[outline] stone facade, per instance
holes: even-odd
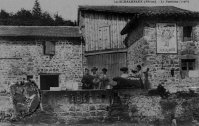
[[[110,116],[111,99],[112,93],[111,91],[100,91],[102,90],[85,91],[42,91],[42,103],[43,109],[46,114],[51,115],[51,118],[61,120],[65,123],[69,123],[85,121],[100,121],[98,122],[107,121],[114,121],[121,120],[125,117],[124,121],[150,123],[156,124],[160,125],[162,123],[169,124],[173,117],[177,118],[177,122],[184,121],[197,120],[199,119],[198,110],[199,108],[198,95],[192,96],[180,96],[176,94],[171,95],[168,99],[163,99],[159,96],[148,96],[147,91],[139,90],[126,89],[124,90],[119,90],[118,93],[122,103],[119,107],[122,109],[122,112],[118,113],[119,110],[115,109],[114,113],[117,114],[116,119]],[[0,120],[3,121],[8,121],[11,119],[13,112],[13,107],[8,97],[6,96],[1,96],[2,102],[0,102],[0,113],[1,111]],[[24,119],[36,119],[40,115],[40,111],[37,111],[31,116]]]
[[[178,121],[180,121],[198,119],[197,113],[198,107],[198,96],[192,97],[184,97],[186,96],[181,97],[177,96],[174,94],[167,99],[163,99],[159,96],[149,96],[146,91],[134,90],[121,90],[123,91],[119,91],[119,95],[123,102],[123,105],[127,105],[128,107],[127,111],[131,120],[131,121],[146,122],[155,122],[153,123],[161,122],[170,123],[170,122],[174,116]]]
[[[64,119],[66,121],[77,121],[89,119],[93,120],[102,119],[106,118],[108,115],[108,106],[110,106],[110,100],[111,92],[106,90],[92,90],[88,91],[67,91],[52,92],[54,91],[46,92],[42,92],[42,104],[45,111],[50,112],[56,114],[58,118]]]
[[[163,99],[159,96],[148,96],[147,91],[139,90],[126,89],[124,90],[117,90],[122,103],[119,107],[121,109],[117,110],[115,107],[111,109],[112,103],[114,100],[109,96],[113,96],[112,92],[110,91],[92,90],[94,91],[73,91],[63,92],[65,91],[57,92],[42,92],[42,104],[45,111],[50,112],[54,114],[59,118],[65,120],[65,122],[75,121],[89,120],[104,121],[119,120],[123,120],[135,122],[154,122],[152,123],[163,122],[170,123],[173,115],[178,121],[183,121],[187,120],[198,119],[197,113],[198,107],[198,95],[192,96],[193,97],[187,96],[181,96],[181,97],[176,94],[171,95],[168,99]],[[111,111],[118,116],[114,119],[115,116],[110,113]],[[90,95],[87,101],[86,95]],[[115,111],[111,110],[114,109]],[[122,110],[122,112],[119,111]]]
[[[34,79],[40,88],[40,74],[59,74],[59,87],[66,89],[71,83],[75,82],[79,82],[83,74],[83,70],[82,61],[83,57],[82,54],[82,46],[80,40],[76,39],[66,39],[56,40],[55,45],[55,55],[52,56],[48,55],[44,55],[44,48],[43,43],[45,40],[20,40],[0,39],[0,54],[1,52],[0,59],[0,87],[1,91],[7,91],[10,84],[14,82],[20,81],[28,75],[33,75]],[[78,42],[80,44],[74,44]]]
[[[128,66],[130,69],[135,69],[136,66],[139,65],[150,68],[149,73],[149,80],[152,86],[152,88],[156,88],[158,84],[164,84],[165,87],[171,92],[175,92],[179,90],[186,90],[188,86],[189,87],[196,86],[198,85],[198,79],[196,78],[192,78],[188,77],[184,78],[181,77],[181,59],[188,59],[192,58],[196,60],[195,65],[195,70],[198,70],[198,42],[199,44],[198,37],[199,25],[195,23],[193,26],[192,35],[192,39],[193,40],[184,42],[183,39],[183,25],[180,25],[180,23],[176,22],[177,26],[176,26],[178,50],[178,54],[157,54],[156,52],[157,48],[156,43],[157,39],[156,28],[156,23],[160,23],[158,22],[152,22],[148,21],[146,26],[143,26],[143,36],[138,40],[134,42],[130,39],[128,39],[127,43],[132,43],[128,48]],[[174,69],[174,76],[171,75],[171,70]],[[189,22],[186,24],[193,24],[193,22]],[[129,33],[129,36],[133,35],[133,31],[132,33]]]

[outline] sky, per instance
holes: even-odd
[[[148,0],[151,1],[155,1],[158,3],[147,3],[141,2],[137,3],[133,2],[129,3],[118,3],[118,1],[126,1],[124,0],[38,0],[40,3],[42,10],[42,11],[46,11],[53,15],[57,13],[67,20],[77,20],[77,14],[78,6],[81,5],[110,5],[121,6],[119,5],[126,6],[161,6],[170,5],[194,11],[199,11],[199,0]],[[3,9],[7,11],[8,12],[16,12],[22,8],[30,10],[32,9],[35,0],[0,0],[0,9]],[[127,0],[130,1],[141,1],[141,0]],[[164,1],[164,3],[160,3],[160,1]],[[175,1],[179,3],[175,3],[172,1]],[[167,1],[171,2],[172,3],[168,3]],[[147,0],[143,0],[142,1],[146,1]]]

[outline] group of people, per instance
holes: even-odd
[[[105,68],[103,68],[101,74],[97,74],[98,68],[94,67],[91,70],[91,75],[89,69],[86,68],[85,71],[84,75],[81,81],[83,85],[82,84],[82,89],[110,89],[110,85],[109,81],[110,81],[106,73],[107,73],[108,70]]]
[[[89,69],[86,68],[85,71],[84,75],[81,81],[83,85],[82,84],[82,89],[111,89],[112,86],[115,86],[113,85],[111,85],[110,80],[107,75],[107,71],[109,71],[105,68],[104,67],[101,71],[101,74],[97,74],[98,68],[94,67],[91,70],[91,75]],[[145,69],[142,69],[141,65],[137,65],[136,69],[135,70],[131,70],[131,73],[129,73],[129,71],[127,67],[124,67],[120,68],[120,70],[122,73],[120,77],[127,79],[139,79],[144,86],[145,89],[149,89],[150,88],[150,84],[148,80],[148,74],[149,68]]]
[[[148,76],[149,68],[144,69],[144,68],[142,69],[141,65],[137,65],[136,69],[135,70],[131,70],[131,73],[129,73],[129,71],[127,67],[123,67],[119,70],[123,72],[122,73],[121,77],[124,78],[133,80],[137,79],[141,81],[141,82],[144,86],[145,89],[149,89],[150,88],[150,84],[148,78]]]

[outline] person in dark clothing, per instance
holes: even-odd
[[[149,68],[147,68],[144,72],[143,70],[144,75],[144,79],[143,83],[144,83],[146,89],[150,89],[151,87],[149,80],[149,76],[148,78],[149,74]]]
[[[93,81],[92,81],[94,85],[94,89],[100,89],[100,79],[98,73],[97,75],[98,68],[97,67],[93,67],[91,70],[92,73]]]
[[[129,75],[128,74],[128,68],[127,67],[124,67],[120,68],[120,71],[122,71],[122,73],[121,77],[124,78],[128,79]]]
[[[102,73],[99,78],[100,78],[100,89],[110,89],[109,80],[109,79],[106,73],[107,73],[108,70],[105,68],[103,68],[102,71]]]
[[[82,84],[82,89],[93,89],[93,81],[92,83],[93,79],[93,76],[90,75],[89,71],[90,70],[86,68],[85,71],[85,73],[81,81],[83,85]]]
[[[139,78],[140,83],[142,88],[145,88],[143,81],[143,76],[142,69],[141,65],[137,65],[137,69],[136,67],[137,71],[135,75],[136,78]]]

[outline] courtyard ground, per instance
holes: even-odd
[[[104,122],[98,122],[87,120],[85,120],[77,122],[67,122],[62,119],[55,118],[57,117],[52,114],[43,112],[36,112],[30,117],[25,118],[19,121],[3,123],[0,123],[0,126],[171,126],[170,124],[166,124],[166,123],[159,122],[159,124],[150,124],[140,123],[126,122],[116,121],[112,122],[108,121]],[[193,122],[190,120],[191,121],[181,122],[176,122],[179,124],[176,126],[199,126],[199,123]]]

